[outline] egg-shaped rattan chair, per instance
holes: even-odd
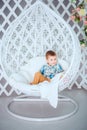
[[[1,47],[1,64],[4,74],[5,78],[8,80],[10,85],[15,89],[23,93],[24,93],[24,97],[27,96],[33,96],[37,97],[40,96],[40,84],[36,85],[30,85],[29,82],[33,79],[30,77],[33,77],[34,73],[45,63],[44,56],[47,50],[54,50],[58,55],[59,60],[62,65],[66,68],[66,71],[63,77],[57,82],[58,88],[57,87],[58,93],[59,93],[71,85],[71,84],[75,79],[75,77],[79,69],[81,53],[80,50],[80,45],[78,40],[75,34],[72,30],[70,26],[62,19],[60,15],[56,14],[53,10],[48,7],[42,2],[38,1],[29,8],[24,11],[10,26],[3,37]],[[56,116],[56,114],[49,116],[43,117],[45,116],[38,117],[37,114],[35,118],[34,114],[31,118],[33,108],[35,108],[37,112],[38,107],[33,106],[32,105],[32,104],[37,106],[38,103],[34,103],[39,101],[39,105],[40,109],[39,108],[38,113],[44,109],[44,106],[48,104],[43,103],[43,99],[41,97],[40,99],[34,98],[27,99],[22,97],[14,99],[8,104],[8,108],[9,112],[19,118],[35,121],[49,121],[54,120],[63,119],[72,115],[77,111],[78,106],[75,101],[69,98],[60,97],[59,102],[63,99],[69,102],[70,101],[75,107],[73,111],[62,116]],[[29,103],[30,101],[30,106],[31,106],[33,107],[29,109],[30,114],[29,117],[18,114],[10,109],[11,105],[16,101],[20,101],[20,100],[24,101],[25,100]],[[57,111],[58,107],[54,108],[49,105],[48,108],[46,107],[44,111],[51,111],[50,113]],[[12,110],[16,107],[13,105]],[[42,106],[40,105],[43,104]]]

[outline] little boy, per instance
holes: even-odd
[[[47,64],[42,66],[42,67],[39,72],[36,72],[34,77],[34,81],[33,79],[32,83],[29,84],[37,84],[41,82],[46,81],[50,82],[53,77],[58,73],[63,72],[63,70],[61,66],[61,64],[60,66],[57,62],[57,56],[55,52],[51,50],[49,50],[48,52],[47,50],[45,57],[46,55],[46,58]]]

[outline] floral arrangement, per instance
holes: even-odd
[[[87,11],[86,9],[87,7],[87,0],[84,0],[77,6],[76,7],[73,11],[72,9],[72,13],[70,17],[71,19],[72,20],[78,23],[81,21],[83,21],[83,30],[85,37],[84,39],[80,40],[80,44],[83,45],[87,46],[87,13],[86,15]],[[77,1],[78,0],[71,0],[72,3],[73,1],[74,5]],[[85,9],[85,7],[86,7],[86,8]]]

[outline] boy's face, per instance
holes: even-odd
[[[52,66],[56,65],[57,63],[57,56],[48,56],[47,61],[48,64]]]

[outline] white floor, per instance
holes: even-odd
[[[7,105],[9,101],[12,97],[0,97],[0,130],[42,130],[40,129],[45,130],[49,130],[47,129],[52,130],[87,130],[87,90],[74,88],[71,90],[69,90],[67,89],[62,92],[63,95],[67,95],[69,97],[73,98],[79,105],[79,109],[76,114],[66,119],[62,120],[47,122],[32,122],[19,119],[12,116],[7,112]]]

